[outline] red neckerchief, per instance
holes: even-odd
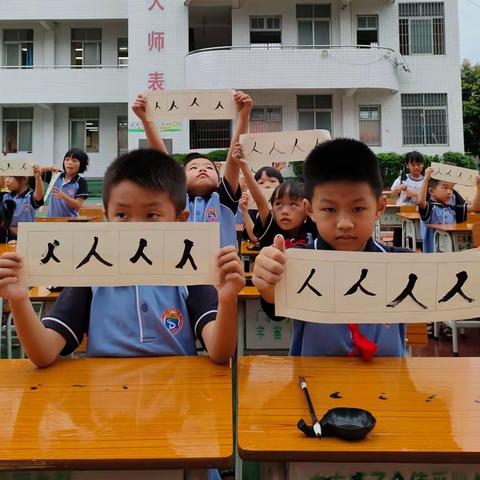
[[[358,324],[347,324],[351,334],[354,347],[348,356],[357,356],[359,353],[363,358],[365,360],[371,360],[375,354],[378,348],[377,344],[365,336],[360,332]]]
[[[303,245],[307,243],[306,240],[307,239],[285,239],[285,249],[293,248],[298,245]]]

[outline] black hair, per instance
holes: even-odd
[[[284,182],[276,187],[271,196],[270,203],[273,204],[276,200],[280,200],[288,196],[292,200],[302,200],[305,198],[305,194],[304,187],[303,183],[297,182]]]
[[[177,215],[181,213],[185,208],[186,196],[186,179],[184,169],[172,157],[157,150],[151,149],[137,149],[129,152],[119,157],[110,164],[105,173],[103,184],[103,199],[105,211],[108,211],[108,207],[111,189],[122,181],[127,180],[131,181],[141,187],[149,190],[153,190],[166,193],[174,204]]]
[[[219,173],[216,165],[214,161],[209,158],[205,155],[203,155],[197,152],[192,152],[188,154],[187,154],[185,158],[184,167],[185,167],[192,161],[199,158],[206,159],[211,162],[214,167],[219,177]]]
[[[78,173],[83,173],[87,170],[89,163],[89,158],[87,154],[82,150],[78,148],[71,148],[65,153],[62,165],[63,170],[65,170],[64,162],[67,157],[72,157],[76,159],[80,162],[80,165]]]
[[[430,177],[428,181],[428,188],[436,188],[440,182],[440,180],[439,179],[435,179],[431,177]]]
[[[278,183],[282,183],[285,181],[280,171],[277,169],[273,167],[269,166],[265,166],[263,167],[262,167],[255,173],[254,178],[257,182],[261,177],[264,172],[266,176],[275,178],[280,182]]]
[[[411,151],[406,154],[404,160],[406,165],[407,165],[412,162],[414,162],[424,164],[424,160],[422,155],[420,152],[416,151]]]
[[[377,199],[381,196],[383,189],[383,182],[377,157],[367,145],[357,140],[345,138],[339,138],[322,143],[313,149],[307,157],[304,163],[305,195],[307,199],[311,200],[316,186],[331,182],[343,181],[368,184]]]
[[[2,202],[0,206],[0,226],[8,229],[10,226],[14,212],[15,212],[16,204],[14,200],[8,199]]]

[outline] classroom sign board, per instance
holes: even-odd
[[[400,254],[290,249],[286,251],[287,260],[284,275],[276,287],[275,294],[276,315],[319,323],[418,323],[475,318],[480,315],[480,251],[434,254],[404,253]]]
[[[228,120],[232,120],[236,118],[236,105],[234,99],[234,90],[166,90],[144,93],[147,99],[146,111],[148,120],[155,120],[159,119],[164,120],[219,120],[223,119]]]
[[[218,280],[216,265],[216,255],[219,249],[219,223],[202,223],[166,222],[150,223],[92,222],[79,224],[67,222],[63,223],[37,223],[21,222],[19,226],[17,250],[26,258],[27,284],[32,285],[90,286],[167,285],[185,285],[216,284]]]
[[[260,133],[245,134],[240,136],[240,142],[243,148],[245,158],[253,170],[255,171],[264,166],[270,166],[275,162],[283,162],[304,161],[313,148],[323,142],[331,139],[330,134],[328,130],[303,130],[299,131],[292,131]]]
[[[33,162],[28,160],[16,159],[11,159],[0,155],[0,176],[33,176]]]
[[[476,180],[479,174],[477,170],[465,168],[448,164],[432,162],[431,166],[433,169],[432,178],[438,180],[445,181],[460,185],[472,187],[476,187]]]

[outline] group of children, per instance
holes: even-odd
[[[15,242],[19,222],[31,222],[35,221],[38,209],[44,204],[44,182],[50,182],[52,174],[60,170],[55,165],[43,166],[33,165],[33,177],[21,176],[12,176],[0,177],[2,181],[1,204],[0,243]],[[87,170],[89,160],[88,155],[80,149],[73,148],[66,152],[63,162],[63,169],[56,179],[51,191],[51,197],[48,203],[47,217],[73,217],[79,215],[79,210],[88,195],[87,181],[79,175]]]
[[[196,355],[196,339],[202,343],[213,361],[223,363],[234,355],[237,342],[237,296],[245,284],[243,268],[237,253],[236,223],[237,209],[242,213],[246,237],[262,246],[253,270],[253,282],[260,292],[263,309],[274,321],[275,287],[284,272],[287,248],[398,253],[409,250],[380,244],[372,239],[374,225],[386,208],[382,178],[377,157],[365,144],[353,139],[336,139],[320,144],[310,152],[304,163],[305,184],[286,182],[278,169],[267,166],[253,174],[245,159],[239,137],[247,132],[252,102],[247,94],[237,91],[234,96],[239,114],[225,166],[224,177],[220,178],[214,162],[197,152],[188,155],[183,169],[168,153],[154,123],[146,119],[146,98],[139,95],[131,108],[143,123],[150,149],[135,150],[116,159],[107,169],[104,180],[103,195],[106,218],[113,222],[219,222],[221,234],[221,247],[216,258],[220,280],[216,286],[175,287],[157,286],[65,288],[49,314],[40,321],[28,300],[27,287],[23,281],[24,259],[17,253],[5,253],[0,258],[0,295],[9,300],[18,335],[28,356],[36,365],[44,367],[53,363],[58,356],[72,353],[88,333],[87,355],[115,357],[170,355]],[[375,354],[385,356],[401,356],[405,354],[405,324],[322,324],[294,321],[291,355],[356,355],[370,358]],[[468,210],[480,210],[479,195],[470,206],[444,182],[433,181],[429,168],[422,179],[423,161],[414,151],[405,158],[411,174],[395,182],[391,190],[400,194],[399,202],[418,203],[423,221],[444,223],[463,220]],[[80,174],[89,162],[72,154],[65,157],[64,172],[57,182],[53,197],[64,201],[65,214],[77,210],[86,195]],[[32,206],[38,206],[42,200],[40,169],[36,167],[35,178],[39,185],[28,200]],[[182,317],[181,328],[171,329],[165,313],[174,308]],[[12,196],[18,197],[30,191],[24,183],[22,189],[12,187]],[[248,209],[248,195],[254,199],[257,208],[254,213]],[[269,201],[261,188],[270,188],[272,193]]]

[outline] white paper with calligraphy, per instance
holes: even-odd
[[[33,176],[33,162],[28,160],[14,159],[9,159],[4,156],[0,156],[0,176]]]
[[[477,249],[466,252],[431,254],[396,254],[290,249],[286,251],[287,261],[284,275],[275,290],[275,307],[276,315],[319,323],[417,323],[474,318],[480,316],[480,254]]]
[[[447,164],[432,162],[431,166],[433,169],[432,178],[457,184],[466,186],[475,187],[476,183],[476,179],[479,174],[477,170],[465,168]]]
[[[167,285],[192,285],[217,283],[216,263],[215,256],[219,248],[219,223],[169,223],[165,222],[151,223],[137,223],[105,222],[76,224],[72,223],[37,223],[21,222],[19,226],[17,251],[26,257],[27,285],[90,286]]]
[[[275,189],[269,188],[260,188],[260,190],[263,195],[269,204],[272,195]],[[249,195],[248,209],[257,209],[257,206],[250,192]]]
[[[257,170],[263,166],[272,165],[273,162],[281,162],[304,161],[314,147],[323,142],[331,139],[330,134],[327,130],[302,130],[300,131],[292,131],[261,133],[245,134],[240,136],[240,142],[243,147],[245,158],[252,168],[252,169]]]
[[[180,120],[184,119],[199,120],[217,120],[226,119],[231,120],[236,118],[236,106],[233,95],[234,95],[234,90],[165,90],[145,93],[147,100],[147,105],[146,109],[148,120],[154,120],[158,119],[167,120]]]

